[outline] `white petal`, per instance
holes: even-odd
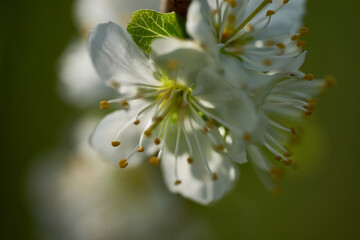
[[[291,0],[271,17],[271,21],[269,25],[265,30],[261,31],[257,34],[256,33],[256,38],[268,38],[277,36],[293,34],[297,32],[302,25],[303,19],[305,12],[305,4],[306,0]],[[275,0],[269,6],[266,10],[274,10],[278,7],[282,5],[283,0]]]
[[[274,181],[273,177],[270,173],[271,169],[273,166],[270,162],[268,158],[264,155],[263,151],[257,146],[250,146],[248,149],[248,154],[250,161],[250,162],[254,169],[258,177],[262,183],[269,191],[273,191],[276,190],[276,185]]]
[[[193,164],[188,164],[187,159],[190,155],[188,153],[184,153],[178,157],[178,173],[179,179],[176,179],[175,174],[175,161],[174,150],[166,148],[161,161],[161,165],[165,182],[170,191],[178,193],[185,197],[202,204],[208,204],[221,198],[226,193],[231,190],[236,182],[238,175],[238,171],[234,164],[223,156],[213,150],[210,140],[197,128],[195,131],[201,144],[201,148],[204,153],[210,167],[213,172],[217,174],[218,178],[215,182],[206,170],[199,151],[196,147],[194,132],[191,132],[189,128],[187,128],[191,143],[194,149],[194,156],[192,156],[194,160]],[[177,180],[182,180],[181,184],[175,186],[174,183]],[[184,139],[184,135],[182,135],[182,139]]]
[[[95,68],[102,79],[106,81],[115,81],[121,85],[134,84],[138,83],[143,84],[158,84],[158,82],[152,75],[151,65],[145,54],[134,42],[129,34],[120,26],[112,22],[97,25],[91,32],[89,38],[89,45],[90,55],[94,64]]]
[[[248,144],[247,144],[242,136],[236,135],[231,133],[229,136],[231,139],[231,143],[226,145],[228,146],[227,147],[228,153],[232,160],[238,163],[242,164],[247,162],[248,161],[247,158],[246,149],[248,146]]]
[[[116,164],[122,159],[128,158],[131,153],[138,148],[141,135],[153,115],[153,111],[151,110],[140,117],[141,122],[137,125],[133,124],[136,116],[139,111],[148,104],[142,101],[138,101],[132,105],[128,111],[123,110],[114,112],[106,116],[98,125],[94,131],[91,138],[91,145],[109,160]],[[136,152],[134,156],[128,161],[129,165],[136,165],[139,161],[141,159],[148,155],[153,153],[155,150],[152,146],[152,140],[149,138],[144,138],[143,146],[145,146],[145,152],[140,153]],[[114,148],[111,143],[116,140],[121,142],[120,146]],[[123,128],[117,140],[116,137],[117,131]]]
[[[258,71],[263,71],[263,72],[276,70],[279,71],[287,71],[289,70],[294,71],[298,71],[302,64],[305,58],[306,52],[301,53],[301,49],[298,49],[298,52],[291,55],[278,56],[273,54],[262,54],[259,50],[258,52],[250,51],[245,51],[242,56],[243,62],[244,67],[251,70]]]
[[[208,4],[206,0],[193,0],[189,7],[188,12],[186,25],[186,29],[189,35],[197,42],[207,49],[207,51],[211,52],[215,50],[216,42],[216,38],[213,26],[212,25],[210,17],[211,17],[210,13],[210,9]]]
[[[195,81],[194,77],[190,78],[189,75],[195,73],[199,71],[208,64],[211,58],[204,52],[200,46],[196,44],[192,41],[186,41],[180,40],[173,38],[168,39],[158,39],[153,42],[152,47],[151,59],[165,72],[171,77],[181,78],[187,81],[187,86],[191,86]]]
[[[245,88],[246,86],[247,79],[249,78],[248,72],[243,68],[242,64],[239,60],[232,56],[223,54],[219,54],[219,60],[221,64],[224,69],[224,78],[228,83],[234,87],[239,88]]]
[[[206,102],[209,107],[203,110],[205,115],[216,120],[237,133],[242,133],[245,131],[250,132],[255,126],[257,122],[257,116],[254,105],[246,94],[246,93],[239,89],[233,87],[223,80],[213,71],[209,69],[204,69],[199,75],[197,79],[197,84],[193,91],[192,95],[198,97],[202,102]]]
[[[305,13],[305,4],[306,0],[291,0],[281,8],[275,15],[271,16],[271,21],[267,28],[255,34],[255,38],[262,39],[291,34],[295,33],[301,27],[302,23],[303,16]],[[272,0],[274,1],[265,8],[255,17],[251,20],[250,24],[256,23],[259,19],[263,18],[268,10],[275,10],[279,7],[283,5],[283,0]],[[248,4],[244,13],[241,20],[243,20],[253,12],[264,0],[251,0]],[[264,24],[259,24],[258,28],[262,28],[267,20],[267,17],[264,21]]]
[[[264,171],[269,171],[271,168],[271,166],[268,160],[263,154],[259,147],[257,146],[249,146],[247,150],[248,155],[251,160],[256,166]]]
[[[265,141],[265,132],[267,129],[268,124],[268,120],[266,116],[263,112],[264,111],[260,111],[259,114],[259,120],[257,125],[252,132],[249,132],[250,139],[247,141],[245,141],[243,135],[239,135],[231,134],[232,141],[230,145],[229,143],[227,148],[231,157],[231,159],[239,163],[243,163],[247,162],[247,154],[245,153],[248,146],[255,145],[263,145]]]
[[[79,40],[74,42],[68,47],[60,58],[59,67],[59,72],[58,72],[60,81],[59,90],[61,96],[72,105],[80,107],[85,107],[100,101],[99,97],[104,96],[110,96],[114,91],[105,86],[97,74],[94,68],[90,58],[86,44],[82,41]]]
[[[220,63],[224,69],[224,78],[228,83],[234,87],[239,88],[246,89],[250,94],[254,94],[266,87],[273,82],[273,76],[267,75],[262,73],[258,71],[254,71],[250,70],[244,68],[242,62],[237,59],[233,56],[221,54],[220,53],[219,58]]]
[[[279,70],[283,72],[295,72],[299,70],[303,64],[304,63],[307,52],[308,51],[304,51],[304,52],[295,58],[291,59],[288,63],[282,66]]]

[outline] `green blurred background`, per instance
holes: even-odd
[[[305,159],[301,166],[284,177],[281,183],[283,191],[280,196],[274,197],[265,190],[249,166],[243,166],[243,175],[235,190],[214,206],[203,207],[180,198],[187,210],[187,220],[195,217],[204,219],[204,223],[200,227],[203,231],[202,239],[360,239],[360,149],[359,144],[360,102],[360,82],[357,72],[360,62],[360,50],[359,43],[360,1],[316,0],[309,0],[307,6],[308,11],[304,21],[311,31],[307,37],[309,53],[303,70],[320,77],[330,73],[337,77],[337,85],[320,99],[319,106],[313,117],[312,124],[305,127],[304,141],[297,149]],[[39,155],[50,151],[63,141],[66,126],[84,113],[64,103],[58,96],[56,90],[57,84],[56,65],[59,57],[76,33],[72,17],[72,0],[55,1],[41,0],[1,0],[0,5],[1,30],[0,45],[0,83],[2,103],[1,124],[2,172],[1,216],[4,221],[0,233],[1,239],[36,239],[36,222],[28,199],[27,188],[28,170]]]

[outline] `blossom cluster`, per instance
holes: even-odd
[[[92,146],[123,169],[147,158],[152,165],[161,165],[164,179],[169,189],[197,202],[206,204],[219,199],[234,186],[239,175],[238,164],[251,163],[269,188],[276,190],[275,183],[282,173],[281,165],[292,165],[291,152],[287,145],[292,135],[297,133],[293,124],[312,114],[316,104],[314,98],[334,83],[334,78],[316,79],[311,75],[299,71],[306,57],[306,42],[301,38],[310,31],[301,24],[305,9],[305,0],[193,0],[189,7],[185,23],[186,37],[181,39],[167,35],[157,37],[151,41],[151,54],[146,54],[132,34],[114,22],[98,24],[89,34],[88,45],[91,59],[100,78],[110,87],[118,92],[119,98],[101,101],[100,108],[105,109],[112,107],[119,109],[105,117],[94,130],[91,139]],[[137,32],[136,39],[150,38],[145,32],[155,24],[167,34],[166,23],[149,22],[145,20],[144,31]]]

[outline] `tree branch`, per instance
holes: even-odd
[[[191,1],[192,0],[162,0],[161,3],[160,11],[165,13],[174,11],[175,12],[179,14],[180,16],[185,17],[186,17],[188,6],[190,5]]]

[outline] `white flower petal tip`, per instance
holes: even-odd
[[[109,23],[99,24],[91,31],[88,42],[91,59],[100,77],[110,85],[118,88],[123,87],[122,91],[127,92],[129,88],[137,84],[157,84],[157,81],[153,78],[152,73],[151,64],[145,54],[133,41],[130,35],[120,26],[110,21]]]

